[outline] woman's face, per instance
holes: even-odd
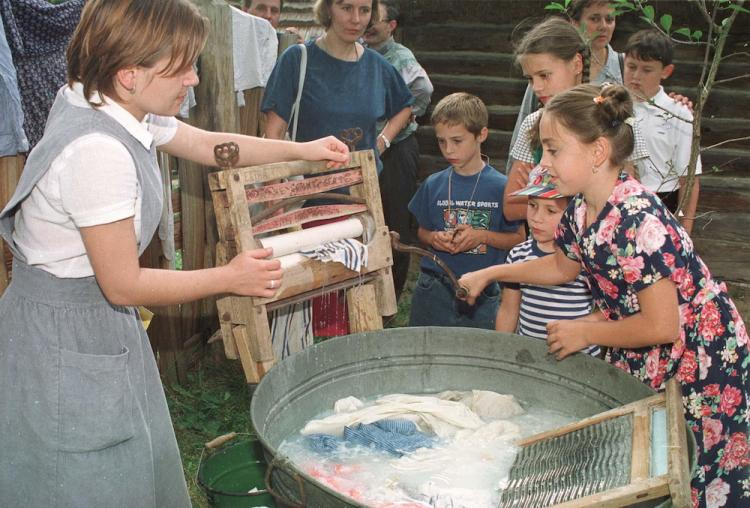
[[[616,24],[615,20],[614,9],[609,3],[594,3],[583,9],[580,21],[574,23],[585,30],[587,37],[591,38],[591,45],[594,50],[600,49],[606,46],[611,42]]]
[[[198,75],[191,64],[170,77],[164,75],[168,62],[168,58],[164,58],[150,68],[135,68],[135,94],[123,93],[126,104],[124,107],[140,120],[148,113],[164,116],[173,116],[178,113],[189,87],[196,86],[199,82]]]
[[[582,70],[582,58],[578,53],[571,61],[566,61],[548,53],[527,54],[520,57],[519,61],[523,70],[524,76],[528,81],[533,91],[542,104],[546,104],[553,96],[569,89],[579,84]]]
[[[353,43],[363,36],[372,16],[372,0],[333,0],[330,8],[331,20],[331,24],[327,32],[332,32],[343,41]]]

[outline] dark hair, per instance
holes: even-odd
[[[390,21],[392,20],[397,22],[400,26],[400,13],[399,9],[394,0],[380,0],[379,4],[383,5],[386,10],[387,16],[387,20]]]
[[[341,0],[316,0],[313,9],[315,17],[319,24],[323,26],[326,30],[330,28],[332,20],[330,10],[331,5],[343,1]],[[369,28],[375,22],[379,21],[379,0],[372,0],[371,7],[372,12],[370,21],[367,28]]]
[[[580,22],[583,15],[583,11],[587,8],[593,5],[610,5],[613,3],[609,0],[572,0],[568,8],[567,12],[569,17],[576,22]]]
[[[132,0],[128,1],[88,0],[85,4],[80,21],[67,48],[67,67],[69,85],[76,81],[82,83],[84,97],[95,107],[100,105],[89,100],[96,91],[103,104],[103,94],[118,99],[115,89],[115,76],[119,70],[135,66],[150,68],[163,58],[168,58],[167,67],[161,71],[166,76],[176,75],[194,62],[202,50],[208,35],[208,21],[189,0]]]
[[[569,62],[578,54],[582,55],[583,65],[582,79],[584,83],[590,81],[590,51],[588,46],[578,30],[570,23],[557,16],[548,18],[531,28],[518,42],[514,48],[514,54],[517,62],[523,55],[534,54],[550,54],[561,60]]]
[[[551,115],[583,143],[591,143],[600,137],[609,138],[611,147],[610,160],[613,165],[620,165],[630,156],[634,147],[634,135],[632,126],[633,102],[628,90],[622,85],[605,84],[601,87],[584,83],[554,96],[544,109],[544,116]]]
[[[640,60],[649,61],[659,61],[663,66],[667,66],[671,64],[673,60],[674,47],[672,41],[662,33],[655,29],[644,29],[633,34],[628,40],[624,52],[626,55],[634,57]]]
[[[245,10],[249,9],[252,4],[254,0],[243,0],[243,7]],[[283,11],[284,0],[279,0],[279,9]]]
[[[488,123],[488,112],[484,103],[477,97],[471,94],[464,92],[457,92],[447,96],[440,100],[433,110],[431,117],[432,126],[443,122],[450,125],[462,125],[475,136],[479,136],[483,128],[487,127]]]

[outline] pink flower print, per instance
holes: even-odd
[[[665,243],[667,233],[663,223],[652,215],[645,215],[643,221],[640,225],[637,232],[635,241],[636,245],[636,253],[645,252],[648,256],[659,250]]]
[[[668,232],[673,244],[674,244],[676,250],[681,250],[681,244],[682,240],[679,234],[672,225],[668,224],[666,226],[666,231]]]
[[[575,209],[575,218],[576,224],[581,231],[585,229],[586,221],[586,215],[587,207],[585,203],[583,203]]]
[[[609,298],[613,299],[617,299],[618,295],[618,290],[617,286],[607,279],[603,277],[599,274],[594,274],[594,277],[600,290],[606,294]]]
[[[615,204],[621,203],[627,198],[631,196],[641,194],[643,188],[640,183],[634,180],[627,180],[620,183],[614,188],[612,195],[612,202]]]
[[[672,345],[670,351],[670,359],[677,360],[681,358],[685,350],[685,343],[684,328],[681,328],[680,336]]]
[[[696,357],[695,352],[688,350],[685,351],[679,364],[677,375],[678,380],[683,383],[692,383],[696,381],[695,373],[697,369]]]
[[[681,296],[686,300],[689,300],[695,292],[695,288],[691,274],[685,267],[674,269],[670,277],[670,278],[677,286]]]
[[[703,391],[703,395],[706,397],[716,397],[720,395],[720,385],[716,383],[706,385]]]
[[[720,420],[711,418],[702,418],[703,430],[703,439],[704,451],[708,451],[721,441],[722,439],[723,426]]]
[[[691,306],[687,304],[679,305],[680,313],[681,313],[680,320],[683,330],[686,326],[692,328],[695,324],[696,320],[696,316]]]
[[[654,348],[649,351],[646,360],[646,373],[647,377],[651,379],[655,379],[658,375],[659,365],[659,348]]]
[[[701,312],[699,327],[699,333],[703,339],[709,342],[713,341],[716,337],[721,335],[724,333],[725,329],[721,321],[721,317],[718,309],[714,301],[712,300],[706,302]]]
[[[614,236],[614,232],[621,220],[618,208],[612,208],[605,218],[601,221],[595,236],[595,241],[596,245],[609,245]]]
[[[644,262],[643,258],[639,256],[635,257],[622,257],[618,256],[617,261],[622,270],[625,281],[631,284],[641,279],[641,271],[644,267]]]
[[[712,363],[712,357],[706,353],[704,346],[699,346],[698,351],[699,379],[704,381],[708,375],[708,370]]]
[[[748,437],[745,433],[739,432],[735,432],[729,439],[724,449],[724,453],[719,462],[719,466],[723,469],[728,471],[740,467],[745,467],[750,465],[750,444],[748,441]]]
[[[725,506],[727,502],[727,497],[730,491],[730,485],[720,478],[716,478],[710,482],[706,489],[706,504],[707,508],[717,508]]]
[[[674,270],[675,266],[675,257],[673,254],[669,253],[664,253],[663,255],[663,259],[665,264],[669,269]]]
[[[738,388],[728,385],[722,391],[718,410],[732,417],[736,411],[736,407],[742,402],[742,393]]]

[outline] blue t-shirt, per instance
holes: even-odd
[[[508,178],[489,165],[485,165],[481,172],[475,175],[463,176],[453,171],[451,167],[431,175],[419,188],[409,204],[409,210],[416,218],[420,227],[432,231],[452,230],[455,224],[471,224],[474,229],[485,229],[495,232],[516,232],[521,222],[505,222],[502,211],[503,194]],[[507,252],[487,245],[483,243],[473,250],[453,255],[447,252],[430,249],[455,272],[457,276],[493,265],[504,263]],[[442,273],[441,269],[430,259],[423,257],[421,264],[423,270]],[[451,198],[449,203],[448,194],[449,181],[451,185]]]
[[[357,62],[350,62],[333,58],[311,41],[306,42],[308,55],[307,68],[300,106],[296,141],[309,141],[330,135],[341,138],[340,133],[344,130],[359,127],[363,132],[363,137],[356,145],[356,150],[375,149],[376,157],[377,122],[389,119],[402,110],[413,103],[414,99],[403,79],[393,66],[375,51],[368,48]],[[299,80],[301,50],[299,45],[293,45],[282,54],[269,79],[261,106],[263,112],[273,111],[288,123],[297,92]],[[377,157],[378,172],[382,167],[381,160]]]

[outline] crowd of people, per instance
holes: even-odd
[[[430,108],[433,85],[412,52],[393,39],[401,18],[393,0],[316,0],[314,10],[324,34],[288,48],[280,57],[268,81],[261,108],[266,116],[265,138],[204,131],[174,118],[190,87],[198,84],[195,63],[207,39],[208,22],[188,0],[88,0],[67,50],[68,83],[57,93],[42,137],[30,153],[15,194],[0,214],[0,233],[14,254],[13,281],[0,300],[0,385],[20,387],[0,394],[0,435],[7,437],[0,459],[0,506],[97,506],[182,507],[190,504],[171,422],[148,339],[135,308],[139,305],[168,305],[225,293],[272,298],[284,274],[268,249],[243,252],[224,266],[191,272],[141,268],[137,261],[159,225],[163,203],[155,150],[212,166],[214,145],[234,141],[240,148],[241,166],[298,159],[327,160],[332,170],[349,159],[342,133],[357,127],[363,133],[350,149],[375,151],[386,223],[409,242],[420,242],[458,276],[469,297],[459,301],[449,279],[434,260],[424,256],[411,302],[410,326],[464,326],[511,332],[542,340],[559,360],[579,352],[602,358],[659,391],[673,376],[681,383],[686,419],[696,438],[697,465],[691,484],[694,506],[742,506],[750,496],[750,406],[750,350],[746,328],[726,290],[695,252],[690,236],[699,194],[698,180],[686,197],[692,130],[689,100],[668,95],[661,84],[674,70],[672,42],[656,29],[633,33],[621,54],[610,45],[615,28],[614,10],[607,0],[572,0],[568,20],[552,16],[531,27],[515,45],[515,57],[528,83],[511,144],[507,176],[481,154],[488,132],[488,109],[478,97],[464,92],[449,94]],[[447,166],[418,185],[417,123],[429,111],[436,140]],[[317,308],[316,335],[347,334],[345,304],[333,296]],[[278,27],[283,0],[245,0],[244,9]],[[409,256],[394,256],[395,287],[400,294],[409,268]]]

